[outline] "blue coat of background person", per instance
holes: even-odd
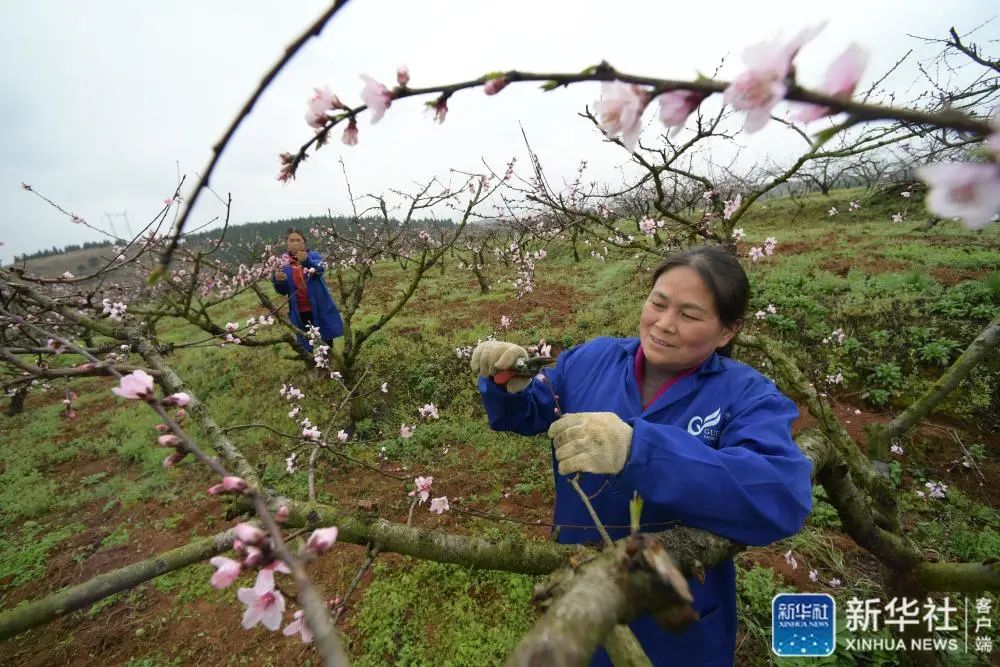
[[[332,340],[344,334],[342,319],[323,278],[325,268],[322,256],[316,251],[307,250],[304,235],[297,228],[286,231],[286,243],[288,251],[288,264],[273,273],[272,283],[277,293],[288,296],[289,319],[293,325],[304,331],[309,324],[318,327],[323,341],[332,347]],[[297,334],[297,339],[301,347],[307,351],[311,350],[311,344],[305,336]]]

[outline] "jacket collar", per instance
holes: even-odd
[[[724,370],[724,362],[722,357],[716,351],[708,359],[704,361],[696,372],[695,376],[702,376],[714,374]],[[641,341],[637,338],[627,338],[619,340],[619,344],[629,357],[631,363],[634,364],[636,354]]]

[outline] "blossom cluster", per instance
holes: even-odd
[[[772,315],[777,314],[777,308],[772,304],[768,304],[765,310],[760,310],[755,313],[755,318],[758,320],[762,320],[767,319],[768,315]]]
[[[211,558],[209,562],[216,570],[211,579],[211,584],[214,588],[223,589],[234,583],[245,570],[258,570],[253,588],[239,588],[236,597],[245,607],[241,625],[246,629],[252,629],[259,624],[272,631],[278,630],[283,620],[286,604],[284,597],[275,582],[275,573],[292,574],[288,565],[277,557],[272,541],[264,530],[248,523],[238,523],[234,529],[236,537],[233,543],[233,550],[239,559],[218,556]],[[314,530],[300,552],[300,557],[313,558],[331,549],[338,537],[338,527],[332,526]],[[304,618],[303,612],[299,610],[293,614],[293,619],[283,630],[283,635],[290,636],[298,634],[303,642],[312,643],[313,635]],[[278,509],[276,517],[280,523],[288,519],[288,508],[284,506]]]
[[[128,307],[126,304],[119,302],[112,302],[110,299],[106,298],[102,300],[103,314],[108,315],[109,318],[116,321],[122,321],[124,318]]]
[[[777,244],[777,241],[775,237],[768,237],[765,241],[762,248],[755,246],[751,247],[749,251],[749,256],[751,260],[756,262],[766,256],[773,255]]]
[[[423,477],[417,476],[414,481],[414,489],[408,493],[408,497],[413,498],[415,503],[422,504],[428,500],[431,494],[430,490],[433,482],[433,476]],[[429,510],[438,514],[451,510],[447,496],[437,497],[430,500]]]

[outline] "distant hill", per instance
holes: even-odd
[[[253,222],[230,226],[225,232],[224,246],[214,256],[223,261],[246,261],[245,247],[266,244],[283,245],[285,233],[290,226],[300,229],[308,235],[310,229],[332,224],[340,231],[356,223],[353,218],[330,218],[326,216],[311,216],[272,221]],[[26,267],[31,274],[49,277],[59,276],[67,271],[77,276],[91,272],[112,258],[112,241],[72,244],[61,249],[56,247],[18,256],[14,264]],[[188,246],[192,247],[217,241],[223,230],[219,228],[186,235]],[[413,229],[435,229],[452,227],[453,223],[448,220],[421,220],[410,223]],[[362,224],[379,224],[379,219],[362,219]],[[117,244],[124,246],[126,242],[119,240]]]
[[[56,277],[68,271],[76,276],[87,274],[92,272],[112,259],[111,244],[82,249],[78,246],[71,250],[57,253],[47,252],[43,255],[30,257],[26,261],[20,259],[13,264],[19,266],[26,266],[28,271],[32,274],[48,277]]]

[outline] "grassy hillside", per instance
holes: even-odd
[[[368,409],[342,450],[351,458],[329,457],[319,467],[318,499],[351,512],[367,500],[384,519],[405,522],[413,476],[433,474],[435,494],[452,498],[452,512],[439,516],[419,508],[414,524],[495,537],[514,531],[546,539],[553,492],[548,441],[490,432],[466,362],[454,350],[490,335],[528,345],[544,337],[558,351],[600,335],[634,336],[648,281],[630,259],[574,262],[567,248],[550,246],[548,257],[538,262],[536,291],[515,300],[508,275],[493,272],[494,291],[481,296],[475,277],[450,263],[443,274],[434,269],[404,311],[366,344]],[[926,387],[1000,309],[1000,224],[974,234],[948,222],[923,230],[923,220],[889,223],[896,201],[862,199],[862,209],[848,214],[848,203],[863,193],[845,191],[799,203],[772,200],[742,221],[750,245],[777,236],[777,254],[751,266],[752,313],[773,305],[777,314],[746,322],[749,331],[764,331],[782,340],[807,373],[831,395],[848,430],[857,437],[867,423],[884,422]],[[153,446],[155,415],[143,405],[127,405],[111,396],[111,381],[91,379],[32,392],[22,415],[0,421],[0,611],[229,526],[219,499],[206,495],[208,471],[189,462],[164,471],[162,450]],[[275,632],[243,631],[233,589],[215,591],[207,584],[212,568],[205,564],[167,575],[0,645],[0,664],[25,665],[317,664],[313,650]],[[390,554],[379,557],[341,621],[355,665],[497,665],[536,617],[530,601],[533,578],[422,562]],[[908,530],[923,547],[943,559],[979,560],[1000,553],[1000,489],[989,481],[1000,475],[1000,359],[995,357],[974,372],[933,419],[906,439],[893,467]],[[349,424],[328,421],[344,392],[320,372],[308,371],[285,349],[242,348],[230,345],[181,348],[169,359],[251,460],[259,460],[264,482],[288,494],[306,497],[305,468],[286,472],[289,442],[259,424],[285,432],[295,429],[278,389],[290,382],[305,392],[304,413],[329,434]],[[800,535],[739,555],[739,665],[769,665],[770,598],[782,590],[830,592],[841,603],[851,595],[877,597],[884,583],[881,567],[843,532],[835,512],[817,491],[814,511]],[[365,554],[361,547],[338,545],[312,571],[326,597],[343,596]],[[362,322],[373,322],[405,280],[397,265],[386,265],[367,295]],[[848,650],[843,632],[836,664],[896,664],[896,655]],[[183,322],[161,324],[160,337],[173,343],[204,338]],[[222,321],[243,319],[261,310],[247,298],[216,313]],[[915,494],[930,480],[948,484],[948,498],[926,502]],[[67,423],[60,415],[65,388],[78,392],[78,418]],[[440,407],[439,421],[422,420],[416,410],[429,401]],[[941,657],[952,664],[976,664],[968,653]],[[413,438],[399,438],[400,424],[418,424]],[[738,349],[738,357],[768,372],[761,360]],[[822,343],[838,328],[846,334],[842,344]],[[502,315],[513,318],[512,330],[499,332]],[[781,556],[792,549],[797,568]],[[840,373],[844,384],[826,381]],[[830,205],[844,213],[828,217]]]

